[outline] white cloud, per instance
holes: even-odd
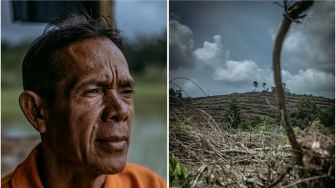
[[[219,35],[215,35],[214,37],[213,35],[214,42],[211,42],[205,41],[202,48],[198,48],[194,51],[194,55],[198,61],[207,65],[213,65],[224,64],[227,58],[228,51],[224,51],[223,49],[224,47],[222,43],[221,36]]]
[[[203,70],[210,69],[210,75],[213,80],[222,82],[227,85],[249,87],[252,85],[252,81],[257,80],[259,83],[266,82],[268,87],[274,86],[273,69],[259,67],[255,61],[251,60],[243,60],[239,61],[230,59],[228,55],[229,50],[225,50],[220,35],[213,36],[214,42],[205,41],[202,47],[195,50],[194,55],[200,66],[203,66]],[[282,70],[283,80],[287,85],[287,87],[293,92],[302,94],[304,93],[309,94],[322,95],[331,97],[334,90],[335,81],[335,77],[333,73],[312,68],[300,69],[296,72],[292,73],[286,70]],[[307,45],[300,48],[301,43],[306,40],[304,35],[303,35],[298,32],[292,34],[288,39],[286,45],[288,50],[309,49]]]
[[[260,78],[259,74],[261,71],[255,62],[251,60],[236,61],[232,60],[228,60],[225,65],[214,70],[213,77],[216,80],[224,81],[225,82],[231,83],[240,82],[238,83],[247,82],[251,82],[251,79],[255,79],[259,77]]]
[[[259,68],[255,62],[251,60],[247,60],[239,61],[229,59],[229,50],[225,50],[220,35],[214,35],[213,38],[214,42],[205,41],[202,47],[195,50],[194,53],[195,58],[201,67],[202,66],[211,69],[211,76],[214,80],[223,82],[229,84],[250,84],[251,80],[261,80],[262,76],[266,75],[269,76],[271,71],[268,69],[263,69]]]

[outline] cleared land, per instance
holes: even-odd
[[[305,169],[307,173],[306,180],[298,177],[298,167],[294,165],[290,146],[285,133],[276,121],[263,121],[248,131],[230,128],[224,117],[229,99],[235,97],[241,110],[242,119],[246,120],[254,116],[262,117],[262,119],[276,119],[277,113],[277,102],[275,96],[270,93],[246,93],[198,98],[184,98],[171,101],[169,119],[170,123],[169,144],[170,153],[177,157],[182,166],[186,168],[189,175],[185,187],[276,187],[301,185],[303,181],[314,187],[328,187],[330,181],[334,186],[334,132],[327,130],[318,122],[313,122],[306,130],[294,129],[304,150]],[[289,110],[303,99],[308,99],[322,109],[326,109],[334,104],[334,100],[320,97],[287,95],[287,105]],[[170,187],[178,187],[182,185],[183,178],[176,178]]]

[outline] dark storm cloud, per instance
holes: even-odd
[[[170,70],[174,70],[178,68],[179,67],[189,67],[193,66],[193,45],[194,47],[193,33],[191,29],[185,25],[181,24],[178,20],[173,19],[169,21],[169,33],[170,31],[169,40],[169,56]]]
[[[318,59],[322,61],[318,63],[314,62],[316,68],[325,71],[330,72],[334,72],[335,52],[335,15],[334,8],[335,6],[334,1],[323,3],[317,1],[315,5],[316,9],[312,9],[312,18],[316,18],[311,20],[311,26],[307,31],[307,35],[312,37],[312,50],[316,50],[320,53]]]
[[[286,65],[296,66],[302,69],[312,68],[323,71],[329,73],[334,73],[335,61],[335,45],[334,47],[335,39],[335,22],[334,1],[325,1],[321,2],[317,1],[313,6],[307,13],[307,17],[303,21],[303,25],[294,25],[292,30],[286,40],[285,51],[288,55],[290,57],[286,63]]]

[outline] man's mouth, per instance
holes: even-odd
[[[98,144],[98,146],[103,148],[107,150],[120,151],[127,149],[128,144],[127,137],[119,136],[111,136],[109,137],[99,138],[95,140],[96,144]]]

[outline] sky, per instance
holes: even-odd
[[[117,0],[115,4],[115,14],[117,26],[121,29],[124,37],[128,39],[132,39],[139,35],[154,35],[162,33],[166,28],[166,13],[167,5],[166,1],[162,0],[152,0],[148,1],[144,0]],[[40,23],[13,23],[11,18],[12,12],[12,8],[10,2],[8,1],[1,1],[1,40],[11,42],[9,43],[17,44],[23,41],[27,41],[34,39],[42,33],[44,28],[46,24]]]
[[[184,79],[173,79],[182,77],[190,79],[203,89],[209,95],[216,95],[229,94],[235,92],[248,92],[254,89],[252,82],[257,80],[259,84],[258,91],[262,90],[261,83],[266,82],[266,88],[270,89],[274,85],[272,69],[272,52],[274,40],[282,19],[283,9],[271,1],[213,1],[209,2],[193,1],[180,2],[174,1],[170,3],[169,18],[169,56],[170,78],[173,82],[172,87],[177,85],[185,91],[185,95],[196,97],[205,96],[191,81]],[[281,60],[283,80],[290,91],[299,94],[310,94],[334,98],[335,94],[335,22],[334,1],[318,1],[306,12],[307,16],[302,20],[302,24],[292,24],[283,48]]]

